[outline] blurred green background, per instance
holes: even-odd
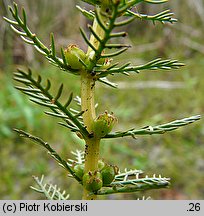
[[[122,62],[129,58],[134,64],[140,64],[151,60],[157,57],[178,59],[187,65],[179,70],[165,71],[145,71],[130,77],[122,76],[109,77],[120,85],[117,90],[98,84],[96,92],[96,100],[99,105],[97,109],[98,113],[108,110],[113,112],[119,118],[119,123],[115,129],[119,130],[158,124],[193,115],[202,114],[204,110],[204,43],[203,39],[204,31],[204,0],[172,0],[162,6],[145,4],[141,4],[136,8],[139,12],[153,14],[167,8],[172,9],[179,21],[177,24],[171,25],[154,24],[143,21],[136,21],[128,26],[129,37],[124,40],[133,46],[127,53],[120,56],[117,60]],[[57,124],[55,119],[43,114],[44,109],[30,102],[27,97],[15,90],[12,75],[16,68],[32,68],[35,73],[41,74],[45,78],[49,78],[53,83],[53,93],[62,81],[65,85],[64,100],[72,90],[75,95],[79,95],[80,82],[78,78],[63,72],[48,63],[30,46],[23,43],[11,30],[8,24],[3,21],[2,16],[8,16],[8,5],[13,3],[9,0],[0,0],[0,120],[0,199],[44,199],[44,197],[31,190],[29,186],[35,184],[31,175],[40,176],[44,174],[47,181],[58,185],[69,193],[71,199],[81,199],[82,188],[74,180],[67,178],[67,173],[56,164],[42,148],[31,142],[23,139],[13,132],[13,128],[21,129],[38,136],[49,142],[54,148],[66,158],[72,157],[70,151],[77,149],[83,149],[84,145],[77,137]],[[145,196],[154,199],[204,199],[204,120],[192,124],[176,131],[160,135],[138,137],[137,141],[130,138],[124,139],[107,140],[103,143],[101,156],[111,163],[119,166],[122,171],[125,167],[143,169],[148,175],[161,174],[166,177],[171,177],[172,184],[170,189],[148,191],[144,193],[122,194],[101,197],[101,199],[136,199]],[[70,0],[38,0],[34,1],[22,0],[15,0],[18,4],[26,8],[28,16],[28,22],[33,32],[37,33],[44,43],[49,46],[49,32],[54,33],[58,50],[72,43],[79,44],[83,49],[87,49],[79,33],[79,24],[85,28],[87,23],[75,7],[75,3],[85,6],[82,2]]]

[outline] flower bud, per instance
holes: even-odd
[[[101,158],[98,162],[98,169],[101,170],[104,168],[105,164],[103,160]]]
[[[103,184],[102,180],[102,176],[100,172],[96,171],[89,171],[89,172],[84,174],[83,179],[83,185],[86,189],[86,190],[94,192],[100,190]]]
[[[109,133],[110,132],[117,121],[117,118],[112,115],[114,114],[109,114],[106,110],[105,113],[99,115],[94,122],[92,128],[93,132],[95,136],[95,137],[99,138],[103,137]]]
[[[80,69],[84,66],[83,65],[80,61],[80,59],[83,61],[87,60],[86,59],[86,55],[83,50],[82,50],[75,45],[69,45],[65,51],[64,51],[67,63],[69,64],[71,68],[76,69]]]
[[[114,180],[115,176],[118,172],[118,168],[117,166],[107,165],[107,163],[101,171],[102,178],[103,184],[103,186],[107,186],[108,185]]]
[[[84,173],[84,164],[78,164],[74,166],[74,171],[76,176],[81,180],[82,180]]]

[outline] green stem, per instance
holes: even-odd
[[[93,171],[98,169],[98,163],[100,151],[100,140],[98,139],[93,138],[86,140],[85,157],[85,173],[90,172],[88,171]],[[92,194],[84,188],[83,195],[83,200],[94,200],[98,197],[96,195]]]
[[[105,34],[105,32],[98,23],[97,19],[95,18],[93,22],[93,28],[94,32],[96,32],[98,37],[101,39],[103,39]],[[93,34],[90,37],[90,41],[91,43],[96,49],[97,50],[100,44],[100,43]],[[88,57],[93,50],[91,47],[88,47],[87,53]],[[107,18],[103,17],[103,22],[105,23],[107,20]],[[96,7],[98,7],[97,5]]]
[[[96,119],[95,106],[94,96],[95,84],[95,77],[91,74],[89,69],[88,69],[81,72],[81,103],[82,111],[84,111],[83,116],[83,120],[87,130],[88,130],[89,134],[92,134],[92,127],[95,117]],[[100,151],[100,139],[96,138],[93,134],[93,137],[84,137],[86,143],[85,152],[85,173],[89,172],[90,171],[94,171],[98,169],[98,163]],[[98,37],[103,39],[105,34],[104,30],[103,30],[95,18],[93,24],[93,28],[94,32],[98,35]],[[92,194],[91,196],[89,191],[87,191],[84,187],[83,198],[83,199],[88,200],[92,200],[97,198],[97,196]],[[96,57],[91,54],[93,50],[91,47],[88,47],[87,54],[91,60],[90,68],[92,68],[95,63],[96,59],[94,60],[92,59]],[[97,49],[99,48],[100,44],[100,43],[93,34],[90,38],[90,43]],[[107,17],[103,17],[104,24],[107,20]]]
[[[93,22],[92,28],[95,33],[95,35],[93,34],[91,34],[90,39],[90,43],[95,47],[96,53],[89,45],[87,52],[87,57],[88,55],[90,60],[91,60],[89,65],[88,66],[87,71],[91,72],[94,67],[95,66],[97,61],[101,55],[102,52],[104,48],[104,45],[102,46],[100,41],[103,41],[105,42],[104,38],[106,38],[107,32],[100,26],[96,18],[95,18]],[[106,27],[109,20],[107,16],[101,15],[101,21],[105,27]],[[98,10],[104,13],[104,7],[100,8],[99,6],[96,6],[96,10]],[[98,38],[97,40],[98,37],[100,40],[99,42]],[[94,36],[97,35],[97,37]]]
[[[94,94],[95,86],[95,82],[94,77],[89,74],[85,71],[82,71],[81,76],[81,107],[83,112],[84,110],[83,116],[83,120],[87,130],[88,130],[89,133],[91,133],[92,127],[93,122],[96,117],[95,108]]]
[[[86,73],[88,72],[84,71],[81,74],[81,100],[82,110],[85,111],[83,115],[83,117],[84,123],[87,128],[88,131],[91,135],[92,131],[92,126],[93,122],[96,117],[95,111],[94,92],[94,88],[95,82],[92,76]],[[98,166],[99,155],[100,149],[100,140],[95,138],[96,137],[86,137],[85,140],[86,144],[85,151],[85,173],[92,171],[97,170]],[[83,199],[88,200],[92,199],[96,199],[96,195],[89,195],[89,190],[88,192],[85,188],[84,190]]]
[[[95,81],[93,77],[85,71],[82,71],[81,76],[81,102],[82,110],[84,111],[83,118],[84,123],[90,135],[92,132],[92,126],[93,122],[96,117],[95,110],[94,93],[94,89]],[[86,146],[85,151],[85,173],[92,171],[97,170],[98,166],[100,142],[100,140],[95,138],[96,137],[85,137]],[[86,199],[84,200],[96,199],[96,195],[89,195],[90,192],[85,189],[84,188],[83,199]]]

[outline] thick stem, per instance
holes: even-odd
[[[94,138],[90,138],[92,139],[86,140],[85,157],[85,173],[90,172],[88,171],[93,171],[98,169],[98,164],[100,149],[100,140]],[[93,200],[97,198],[97,196],[95,195],[89,195],[90,192],[88,191],[84,188],[83,195],[83,199],[86,200]]]
[[[95,84],[95,80],[93,75],[85,70],[81,72],[81,103],[82,111],[84,111],[83,118],[84,123],[90,135],[91,133],[92,135],[92,127],[95,117],[96,119],[95,106],[94,96]],[[85,151],[85,173],[90,171],[94,171],[98,169],[98,164],[100,149],[100,139],[97,139],[93,134],[93,137],[84,137],[85,139],[86,144]],[[96,33],[97,33],[98,37],[103,38],[105,33],[103,29],[101,28],[96,19],[95,19],[93,23],[93,28]],[[83,199],[88,200],[97,199],[96,195],[89,195],[89,190],[88,192],[85,188],[83,194]],[[91,35],[90,39],[90,43],[97,49],[99,45],[99,41],[93,36],[95,35]],[[91,60],[93,56],[92,56],[91,52],[93,51],[91,47],[89,47],[87,51],[87,56],[89,56]],[[107,18],[103,17],[105,23]]]
[[[103,38],[105,34],[104,30],[101,28],[97,21],[97,19],[94,19],[93,25],[93,29],[97,34],[99,38],[103,39]],[[91,44],[97,49],[99,45],[99,41],[96,39],[94,35],[91,35],[90,40]],[[91,47],[88,47],[87,54],[89,56],[91,52],[92,51],[93,51]],[[104,21],[105,24],[107,17],[106,19],[104,18],[103,22]],[[96,7],[98,7],[97,5]]]
[[[86,141],[86,147],[85,151],[86,155],[85,162],[85,172],[97,170],[98,168],[99,152],[100,144],[100,140],[98,139],[92,138]]]
[[[94,95],[95,85],[95,81],[93,77],[85,71],[82,71],[81,76],[81,108],[83,112],[84,110],[83,119],[84,123],[89,133],[91,133],[92,127],[91,129],[94,119],[96,118],[95,107]]]
[[[92,132],[92,126],[93,122],[96,117],[95,111],[94,92],[94,88],[95,82],[93,76],[92,76],[85,71],[82,71],[81,76],[81,105],[83,112],[84,110],[83,119],[84,123],[90,135]],[[94,138],[96,137],[86,137],[85,140],[86,144],[85,153],[85,172],[97,170],[98,166],[99,155],[100,141],[101,140]],[[89,195],[89,192],[85,189],[84,188],[83,199],[86,199],[84,200],[96,199],[96,195]]]

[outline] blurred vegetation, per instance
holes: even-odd
[[[161,72],[145,72],[131,77],[117,76],[111,78],[119,84],[119,90],[113,90],[98,84],[97,97],[99,105],[98,112],[106,110],[113,111],[119,120],[118,129],[158,124],[204,112],[204,102],[203,97],[204,87],[203,83],[204,77],[204,46],[203,42],[204,24],[204,2],[200,0],[173,0],[167,3],[180,21],[174,25],[154,25],[139,21],[129,26],[129,41],[132,45],[128,57],[126,53],[125,58],[129,58],[136,63],[142,63],[156,57],[177,58],[183,61],[187,66],[177,71]],[[77,149],[83,149],[83,143],[79,139],[57,124],[55,119],[45,116],[42,109],[28,101],[28,98],[13,88],[12,73],[18,67],[31,67],[36,73],[40,73],[49,78],[55,83],[64,82],[67,92],[73,91],[75,95],[79,94],[79,81],[76,77],[61,73],[58,69],[44,62],[39,54],[34,51],[29,45],[25,45],[9,28],[8,24],[3,21],[2,16],[7,15],[7,5],[13,2],[9,0],[1,0],[0,5],[0,131],[0,199],[44,199],[28,187],[33,184],[32,175],[40,176],[44,173],[47,180],[53,183],[57,183],[71,195],[71,199],[81,199],[81,190],[76,183],[70,180],[64,170],[59,168],[49,156],[44,157],[44,150],[27,140],[21,139],[13,132],[13,128],[22,129],[49,141],[55,149],[63,154],[66,159],[72,157],[70,151]],[[204,193],[203,185],[204,181],[204,121],[202,120],[195,124],[164,135],[140,137],[136,140],[131,139],[109,140],[104,141],[102,157],[106,158],[110,163],[117,164],[123,170],[126,166],[143,170],[150,174],[161,174],[172,179],[172,186],[169,190],[149,191],[144,194],[136,193],[132,195],[125,194],[121,195],[109,196],[109,199],[135,199],[144,195],[150,196],[154,199],[204,199]],[[28,15],[31,28],[44,42],[48,41],[50,32],[54,32],[58,48],[65,47],[71,43],[77,43],[83,48],[83,41],[79,33],[78,24],[86,27],[86,22],[74,6],[76,1],[58,0],[38,0],[34,1],[16,0],[18,4],[25,7]],[[141,13],[146,11],[150,13],[159,12],[157,7],[141,3],[137,9]],[[120,57],[119,61],[123,61],[124,56]]]

